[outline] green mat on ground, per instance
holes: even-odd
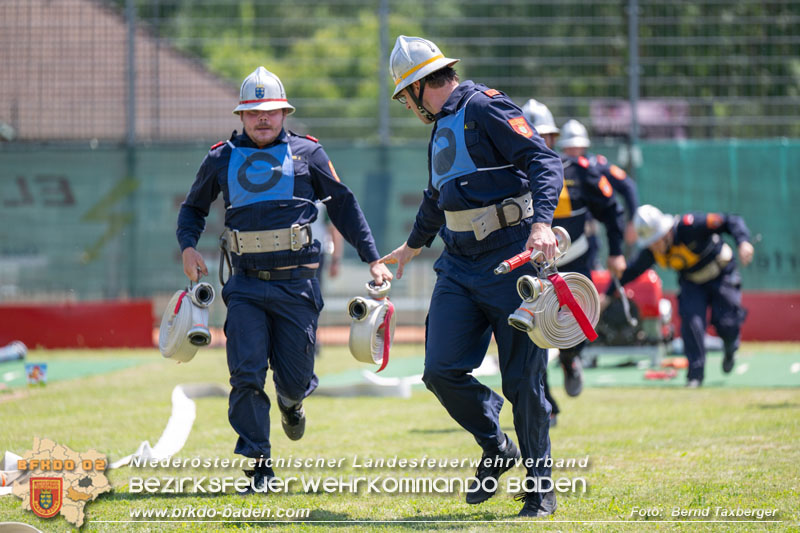
[[[153,361],[153,358],[143,357],[78,357],[74,358],[60,357],[38,356],[30,359],[0,363],[0,383],[12,388],[27,385],[25,365],[47,363],[47,383],[90,376],[111,372],[128,368]]]
[[[760,388],[783,387],[800,387],[800,352],[744,351],[737,355],[736,366],[730,374],[723,374],[721,368],[722,352],[710,352],[706,359],[704,387],[745,387]],[[609,353],[599,357],[597,367],[584,369],[584,387],[684,387],[686,380],[686,369],[677,369],[676,377],[664,380],[649,380],[644,378],[647,368],[638,368],[637,363],[648,364],[648,357],[635,359],[627,355],[616,355]],[[393,359],[379,376],[384,378],[412,376],[422,374],[424,365],[424,357],[417,356]],[[365,367],[361,370],[354,370],[320,377],[320,386],[343,386],[363,382],[362,370],[374,371],[375,367]],[[548,368],[551,388],[563,385],[563,374],[557,361],[550,361]],[[481,382],[490,387],[499,388],[501,384],[500,374],[477,377]]]

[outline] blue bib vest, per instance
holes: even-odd
[[[260,202],[272,200],[284,200],[293,198],[294,190],[294,166],[289,143],[279,143],[268,148],[260,149],[237,147],[228,142],[232,149],[228,170],[228,183],[230,207],[236,208]]]
[[[455,113],[438,120],[436,132],[433,139],[431,149],[431,166],[432,186],[439,191],[444,184],[459,177],[477,172],[478,169],[470,156],[466,146],[464,134],[465,128],[465,109],[470,99],[478,93],[473,93],[461,108]]]

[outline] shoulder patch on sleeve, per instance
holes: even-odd
[[[220,141],[209,148],[210,151],[215,149],[223,145],[228,141]]]
[[[507,120],[515,132],[524,137],[529,138],[533,137],[533,131],[524,117],[520,116],[515,118],[509,119]]]
[[[319,140],[316,138],[310,135],[305,135],[305,138],[310,140],[316,143],[319,143]]]
[[[626,179],[627,175],[625,171],[621,168],[613,164],[609,166],[610,175],[616,179],[621,181]]]
[[[613,189],[607,178],[602,175],[599,181],[598,186],[600,190],[605,197],[610,198],[613,194]]]
[[[590,167],[590,163],[588,159],[584,156],[579,156],[578,159],[578,163],[581,167],[586,168]]]
[[[601,154],[597,154],[597,156],[596,157],[598,162],[602,165],[608,164],[607,163],[608,161],[606,157]]]
[[[706,218],[706,224],[709,229],[715,229],[719,228],[722,224],[722,215],[715,213],[709,213]]]
[[[337,182],[341,182],[341,181],[331,161],[329,159],[328,164],[329,168],[333,176],[336,180]]]
[[[488,96],[489,97],[493,97],[501,94],[501,92],[495,89],[488,89],[482,92]]]
[[[685,214],[682,218],[682,224],[688,226],[692,225],[694,221],[694,216],[691,214]]]

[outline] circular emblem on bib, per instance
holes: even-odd
[[[250,192],[257,193],[266,191],[276,186],[283,176],[282,165],[275,157],[268,153],[264,152],[256,152],[248,156],[238,170],[237,179],[242,188]],[[252,166],[260,174],[269,176],[266,182],[260,183],[254,183],[247,177],[247,172]]]
[[[437,131],[434,140],[434,148],[433,165],[435,173],[439,175],[444,175],[451,169],[455,161],[457,149],[455,135],[453,131],[449,128],[442,128]]]

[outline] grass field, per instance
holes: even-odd
[[[705,531],[796,530],[800,527],[800,388],[709,388],[694,390],[646,386],[623,388],[586,388],[580,398],[567,398],[560,387],[554,391],[563,411],[551,435],[554,458],[589,458],[588,468],[555,469],[552,477],[585,478],[588,491],[559,495],[559,511],[552,519],[531,523],[515,519],[521,505],[502,486],[496,497],[476,507],[465,504],[461,494],[383,494],[353,493],[309,494],[297,487],[286,494],[259,495],[135,494],[128,491],[130,477],[241,476],[239,469],[119,469],[106,472],[115,490],[88,504],[84,531],[189,531],[252,530],[275,526],[282,531],[372,531],[441,530],[464,531],[506,530]],[[94,447],[113,461],[134,452],[142,440],[157,441],[170,415],[172,387],[182,383],[227,383],[224,350],[202,350],[191,364],[179,365],[163,360],[155,350],[102,352],[30,352],[27,359],[89,357],[142,357],[143,364],[99,375],[52,382],[43,388],[16,388],[0,393],[0,449],[22,454],[31,448],[33,437],[47,437],[80,453]],[[342,468],[279,469],[280,477],[415,476],[465,478],[475,473],[473,468],[425,470],[355,468],[352,456],[454,459],[476,459],[481,452],[470,436],[456,425],[429,391],[416,389],[410,399],[310,397],[305,403],[308,421],[306,436],[296,443],[286,439],[277,416],[272,419],[273,455],[279,457],[344,459]],[[179,458],[231,458],[235,435],[228,423],[226,398],[197,399],[197,421]],[[309,518],[277,524],[218,517],[205,524],[197,518],[131,522],[131,513],[149,509],[216,509],[218,513],[253,507],[272,511],[310,509]],[[45,521],[22,509],[18,497],[0,496],[0,521],[22,521],[47,532],[71,529],[62,517]],[[344,347],[326,347],[316,369],[321,376],[359,367]],[[777,515],[760,522],[737,522],[714,516],[716,506],[725,509],[777,509]],[[710,517],[672,518],[674,507],[695,511],[710,508]],[[393,357],[417,356],[423,352],[420,346],[400,346],[394,348]],[[770,345],[766,348],[793,358],[800,353],[797,345]],[[513,435],[510,405],[503,408],[502,426]],[[661,510],[661,516],[646,519],[633,513],[634,509]],[[741,351],[764,350],[765,345],[745,345]],[[518,467],[503,477],[522,477],[524,471]],[[271,382],[267,392],[275,398]]]

